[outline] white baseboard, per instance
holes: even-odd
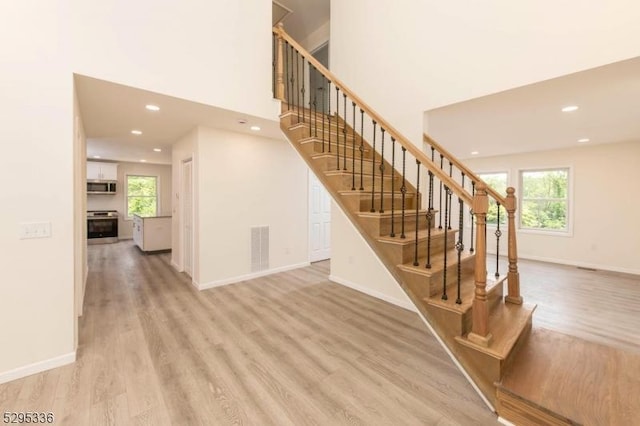
[[[200,290],[204,290],[227,285],[265,276],[277,273],[310,266],[310,262],[303,262],[298,264],[288,265],[257,272],[234,277],[199,284],[194,282],[194,285]]]
[[[525,254],[520,253],[519,258],[550,263],[580,267],[586,268],[590,268],[603,271],[626,273],[627,274],[640,275],[640,269],[635,269],[614,267],[607,265],[596,264],[585,262],[573,261],[564,259],[541,257],[543,256],[536,256]]]
[[[2,373],[0,373],[0,384],[18,379],[38,373],[75,362],[76,358],[76,352],[74,351],[67,354],[46,360],[34,363],[21,367],[16,368]]]
[[[498,417],[497,419],[499,423],[500,423],[507,426],[517,426],[515,425],[509,421],[501,417]]]
[[[183,272],[183,269],[176,263],[172,260],[171,259],[170,264],[175,270],[179,272]]]
[[[352,289],[403,308],[413,312],[417,312],[418,310],[412,302],[398,299],[387,295],[378,291],[368,288],[337,276],[329,275],[329,280],[333,282],[338,284],[343,285]]]

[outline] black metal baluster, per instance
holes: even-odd
[[[327,94],[328,112],[327,116],[328,124],[328,152],[331,153],[331,116],[332,118],[331,111],[331,104],[330,100],[331,92],[331,82],[332,81],[328,80],[327,90]]]
[[[299,68],[300,56],[299,51],[296,50],[296,95],[297,113],[298,121],[299,123],[301,118],[300,115],[300,87]]]
[[[305,123],[305,115],[306,117],[305,108],[305,91],[306,93],[305,86],[305,64],[306,60],[303,55],[302,60],[302,77],[303,75],[301,92],[302,98],[302,122]]]
[[[314,96],[312,104],[313,104],[313,109],[314,137],[317,137],[317,97],[315,92]],[[311,113],[311,107],[310,109],[310,115]],[[311,126],[310,128],[310,134],[311,132]]]
[[[374,202],[375,198],[375,170],[376,166],[375,162],[376,150],[376,136],[377,122],[374,120],[372,120],[373,126],[373,151],[372,174],[372,179],[371,202],[371,207],[370,212],[375,212]]]
[[[293,57],[294,50],[293,46],[289,46],[289,51],[287,52],[290,56],[289,66],[290,72],[288,88],[288,93],[289,105],[288,109],[290,110],[294,101],[294,80]]]
[[[326,79],[323,74],[323,84],[321,88],[319,88],[322,98],[322,108],[321,112],[322,118],[322,151],[324,154],[325,150],[325,97],[325,81]]]
[[[496,240],[496,268],[495,277],[498,278],[499,276],[499,258],[500,238],[502,234],[502,233],[500,229],[500,207],[501,207],[500,203],[496,201],[497,209],[497,228],[495,232]]]
[[[470,229],[471,227],[470,234],[470,253],[474,253],[474,213],[472,208],[470,208],[470,216],[471,224]],[[475,187],[476,183],[472,179],[471,183],[472,187],[472,199],[474,198],[475,194]]]
[[[381,131],[382,135],[381,140],[381,149],[380,164],[379,168],[381,173],[380,204],[379,213],[384,213],[384,169],[385,169],[384,164],[384,155],[385,133],[385,129],[381,127]]]
[[[336,84],[335,90],[336,88],[336,116],[335,120],[336,132],[336,153],[337,163],[336,170],[340,170],[340,147],[339,143],[340,141],[338,128],[339,126],[339,93],[340,89]]]
[[[453,165],[451,161],[449,159],[449,176],[452,177],[452,173]],[[448,196],[449,196],[449,200],[448,200],[450,208],[452,205],[452,191],[449,191]],[[452,213],[449,217],[449,220],[447,224],[448,229],[451,230],[451,221]]]
[[[355,102],[352,102],[352,109],[353,107],[352,114],[352,186],[351,190],[355,190],[355,148],[356,132],[355,134],[356,122],[356,106]]]
[[[429,177],[428,207],[426,216],[427,220],[427,261],[425,267],[428,269],[432,268],[430,263],[431,257],[431,232],[433,216],[433,182],[434,176],[433,172],[430,170],[428,171]],[[432,149],[432,157],[433,155],[433,147]]]
[[[445,184],[445,216],[444,239],[443,251],[444,257],[443,280],[443,291],[442,300],[448,300],[447,291],[447,252],[448,248],[447,246],[448,234],[448,230],[446,224],[448,219],[449,209],[449,188]]]
[[[443,184],[441,180],[440,181],[439,204],[439,224],[438,228],[442,230],[442,203],[443,199],[442,196]],[[440,168],[442,171],[443,167],[443,158],[444,158],[442,154],[440,154]],[[446,222],[445,225],[446,227]]]
[[[419,200],[420,176],[420,168],[421,162],[416,159],[417,171],[417,176],[416,193],[414,198],[415,208],[415,240],[414,261],[413,266],[419,266],[418,257],[418,242],[419,215],[420,203],[417,201]]]
[[[392,158],[391,181],[391,229],[390,236],[395,238],[395,223],[394,225],[395,217],[395,183],[394,185],[395,179],[395,138],[391,137],[392,147]]]
[[[289,45],[288,41],[285,40],[284,46],[285,50],[284,55],[284,71],[285,93],[285,97],[287,104],[287,109],[289,109],[289,89],[288,91],[289,66],[288,55]]]
[[[462,276],[461,259],[462,253],[464,249],[463,236],[463,223],[464,207],[462,199],[458,196],[459,206],[459,236],[458,241],[456,245],[457,255],[457,293],[456,304],[461,304],[461,280]],[[464,187],[464,173],[463,175],[463,189]]]
[[[348,117],[347,108],[347,96],[344,92],[343,94],[344,106],[344,115],[343,138],[343,170],[346,171],[347,169],[347,157],[346,159],[347,151],[347,115]]]
[[[360,145],[359,149],[360,153],[360,185],[359,190],[362,191],[364,190],[363,183],[363,162],[364,150],[363,137],[364,131],[363,133],[364,117],[364,112],[361,108],[360,110],[361,116],[361,122],[360,141]]]
[[[406,154],[406,148],[402,145],[402,181],[401,192],[402,196],[401,203],[401,237],[402,239],[406,238],[405,231],[405,209],[406,191],[407,193],[406,184],[405,172]],[[394,202],[395,200],[391,201]]]

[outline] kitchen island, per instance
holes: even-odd
[[[133,239],[135,243],[141,250],[145,252],[164,251],[171,250],[171,216],[143,216],[134,214],[133,219]]]

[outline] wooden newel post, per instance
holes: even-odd
[[[275,98],[285,102],[284,70],[284,40],[280,32],[278,32],[276,52],[276,75]],[[278,23],[278,29],[283,31],[283,23]]]
[[[505,208],[508,214],[508,254],[509,268],[507,280],[508,282],[508,294],[505,298],[506,302],[517,304],[522,304],[523,300],[520,294],[519,275],[517,263],[518,258],[517,253],[516,228],[515,225],[515,214],[517,203],[515,195],[515,190],[512,186],[507,189],[507,194]]]
[[[488,316],[489,318],[486,284],[487,271],[486,270],[486,217],[488,208],[487,185],[483,182],[477,183],[472,207],[476,221],[476,229],[475,276],[475,297],[473,302],[472,315],[472,330],[468,336],[469,340],[479,345],[486,346],[490,344],[492,336],[488,328]]]

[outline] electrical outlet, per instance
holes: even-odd
[[[19,238],[22,239],[45,238],[51,238],[51,222],[33,222],[31,223],[19,223]]]

